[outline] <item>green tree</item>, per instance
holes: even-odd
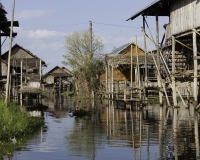
[[[80,32],[76,31],[66,36],[65,43],[67,54],[62,56],[66,59],[62,63],[71,67],[75,77],[75,87],[78,95],[80,95],[91,96],[92,91],[96,92],[98,90],[99,84],[99,74],[102,68],[102,62],[103,56],[104,46],[101,39],[97,37],[93,34],[92,47],[93,49],[91,53],[90,49],[90,45],[91,43],[90,38],[90,34],[89,30],[80,31]]]

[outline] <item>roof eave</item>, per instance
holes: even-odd
[[[134,14],[129,18],[125,21],[133,20],[139,16],[141,15],[146,16],[156,16],[155,12],[154,14],[155,9],[156,11],[158,7],[162,7],[164,3],[165,5],[167,1],[168,3],[168,0],[156,0],[156,1],[145,7],[145,8]],[[169,16],[169,13],[165,13],[165,10],[164,13],[160,12],[159,16]]]

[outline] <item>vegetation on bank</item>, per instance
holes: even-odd
[[[40,118],[31,117],[24,108],[20,108],[15,105],[14,103],[10,102],[7,103],[7,106],[4,101],[5,100],[0,100],[0,111],[1,109],[0,116],[0,131],[1,129],[0,136],[0,141],[1,143],[8,142],[12,142],[10,141],[14,138],[18,139],[17,138],[24,136],[26,136],[33,133],[40,127],[44,124],[44,120]]]

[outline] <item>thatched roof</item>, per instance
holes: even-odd
[[[117,55],[107,55],[106,58],[106,63],[108,63],[108,64],[113,66],[116,67],[120,65],[122,65],[131,64],[131,55],[115,54]],[[145,55],[139,55],[138,58],[138,64],[140,65],[144,65],[145,63]],[[147,65],[154,65],[154,61],[153,60],[152,55],[148,54],[147,57]],[[137,56],[134,55],[133,58],[132,64],[134,65],[137,65]]]

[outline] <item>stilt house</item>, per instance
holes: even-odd
[[[145,79],[145,75],[144,64],[147,63],[148,67],[148,76],[152,78],[152,83],[155,78],[155,69],[153,60],[151,55],[147,55],[147,57],[146,58],[149,60],[145,62],[145,58],[144,50],[140,47],[139,47],[134,43],[128,43],[116,49],[105,57],[105,73],[100,76],[100,81],[104,88],[104,92],[112,95],[112,98],[118,98],[118,95],[124,95],[128,87],[130,91],[131,90],[138,89],[138,87],[142,87],[141,88],[145,87],[144,83]]]
[[[13,97],[18,97],[18,93],[25,94],[41,94],[41,83],[42,71],[42,67],[46,67],[46,63],[28,50],[17,44],[16,44],[12,47],[11,52],[11,56],[10,63],[11,67],[10,72],[10,77],[11,81],[10,86],[10,96]],[[6,62],[8,61],[8,51],[2,55],[2,59]]]
[[[73,76],[72,72],[67,69],[68,68],[62,67],[57,66],[55,67],[44,75],[43,78],[43,82],[45,87],[45,91],[48,92],[57,92],[70,91],[72,88]]]
[[[190,97],[194,98],[195,105],[197,105],[199,100],[199,75],[200,45],[200,0],[156,0],[143,9],[131,16],[128,20],[133,20],[141,15],[143,18],[143,29],[144,35],[147,35],[146,28],[148,27],[147,23],[146,16],[155,16],[156,31],[155,40],[155,45],[157,49],[157,62],[158,68],[161,74],[158,78],[158,82],[161,83],[159,87],[163,89],[165,87],[170,90],[171,90],[173,98],[173,105],[177,106],[177,96],[180,96],[184,104],[187,105],[187,101],[184,101],[184,96],[187,96],[189,102]],[[159,40],[159,17],[162,16],[169,17],[169,21],[162,25],[166,28],[162,41]],[[144,43],[147,43],[149,40],[148,36],[144,36]],[[162,98],[161,94],[162,91],[160,89],[160,101]],[[165,91],[164,95],[169,97],[166,93]],[[162,101],[159,102],[162,103]]]

